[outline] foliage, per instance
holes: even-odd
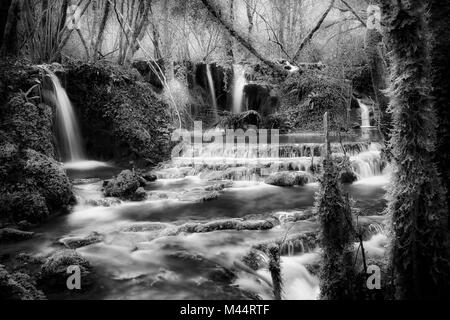
[[[281,104],[279,113],[285,116],[285,122],[288,127],[292,129],[311,130],[317,130],[318,127],[322,127],[322,117],[325,111],[329,111],[331,120],[331,129],[336,130],[341,130],[346,125],[346,110],[348,103],[348,87],[342,80],[330,77],[322,72],[316,71],[308,70],[302,73],[295,74],[287,78],[280,86],[281,95]]]
[[[40,222],[50,215],[61,211],[74,202],[74,198],[69,180],[60,164],[53,159],[55,153],[53,144],[52,125],[53,113],[51,107],[41,103],[37,104],[27,97],[32,96],[23,93],[38,84],[39,71],[28,64],[18,60],[15,64],[2,64],[0,70],[4,76],[3,83],[9,90],[3,98],[6,103],[2,104],[0,111],[1,120],[0,125],[0,179],[2,183],[0,187],[0,221],[10,223],[17,223],[24,220],[34,223]]]
[[[5,132],[9,132],[11,138],[15,141],[19,142],[22,148],[30,148],[54,158],[55,153],[54,149],[52,132],[53,116],[52,108],[50,106],[40,103],[36,105],[30,102],[27,102],[22,94],[15,94],[4,107],[0,109],[2,120],[3,118],[2,128]]]
[[[219,126],[223,128],[235,129],[241,129],[245,128],[249,125],[254,125],[258,126],[261,121],[261,117],[257,111],[250,110],[237,114],[225,111],[222,116],[219,122]]]

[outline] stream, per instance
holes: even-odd
[[[203,174],[189,175],[176,165],[162,169],[162,177],[145,187],[149,199],[139,202],[122,202],[116,199],[105,200],[101,191],[103,179],[109,178],[120,172],[120,168],[94,162],[83,162],[67,164],[68,175],[75,181],[74,188],[78,203],[69,214],[57,217],[34,230],[38,234],[33,239],[5,246],[4,251],[13,253],[26,252],[38,256],[47,255],[62,247],[58,239],[81,237],[97,232],[103,236],[103,241],[76,249],[94,266],[97,277],[95,286],[78,294],[79,298],[88,299],[247,299],[256,296],[265,299],[272,299],[270,274],[265,267],[253,274],[238,266],[241,259],[253,245],[281,239],[288,234],[316,231],[318,226],[313,218],[293,222],[288,218],[311,210],[318,182],[310,182],[303,186],[281,187],[266,184],[258,179],[236,179],[209,201],[199,201],[194,197],[179,197],[188,190],[205,190],[219,181],[199,178]],[[343,187],[355,201],[355,205],[367,216],[377,222],[383,221],[379,215],[385,204],[384,195],[388,177],[386,170],[376,167],[379,163],[373,160],[374,155],[379,157],[379,150],[371,144],[369,148],[353,157],[354,168],[360,175],[360,180]],[[317,263],[319,256],[318,249],[302,243],[290,249],[281,257],[285,299],[316,299],[319,293],[318,278],[309,272],[306,265]],[[249,217],[249,214],[261,219],[271,216],[277,217],[281,224],[267,230],[217,230],[209,232],[168,234],[161,231],[172,229],[187,223],[205,223],[222,219]],[[378,252],[383,249],[383,235],[375,234],[365,245],[367,251]],[[170,176],[177,176],[174,172],[185,172],[176,178],[164,178],[163,170],[170,171]],[[48,298],[68,298],[67,293],[58,293]]]

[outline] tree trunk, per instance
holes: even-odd
[[[96,61],[102,48],[103,39],[104,35],[104,31],[106,26],[109,15],[110,9],[110,1],[106,0],[102,17],[99,28],[99,30],[97,38],[95,42],[93,53],[92,57],[93,61]]]
[[[7,22],[9,9],[12,2],[12,0],[5,0],[0,2],[0,48],[2,47],[4,31],[5,31],[5,27]]]
[[[293,63],[294,63],[299,59],[301,52],[303,49],[310,41],[314,35],[320,28],[320,27],[330,11],[333,7],[335,0],[331,0],[329,5],[316,24],[310,31],[302,41],[293,58]]]
[[[392,179],[392,186],[389,191],[388,209],[393,234],[391,254],[396,299],[425,299],[448,298],[449,282],[447,234],[446,226],[447,214],[443,188],[433,159],[436,140],[436,132],[435,127],[438,121],[429,97],[430,89],[430,71],[428,39],[426,20],[427,0],[399,0],[392,3],[392,0],[383,0],[384,22],[386,26],[386,35],[389,42],[391,63],[390,68],[391,85],[389,89],[391,98],[390,105],[393,127],[391,140],[393,161],[396,167]]]
[[[17,53],[17,27],[18,19],[20,14],[21,8],[20,0],[12,0],[8,10],[8,14],[3,33],[1,36],[3,37],[2,44],[0,51],[0,55],[13,55]]]
[[[448,57],[450,50],[450,3],[444,1],[432,0],[430,10],[430,22],[433,39],[433,47],[431,51],[432,65],[432,86],[433,88],[432,97],[434,97],[434,106],[436,110],[438,119],[438,137],[436,155],[438,166],[446,192],[446,196],[447,208],[450,209],[450,113],[450,61]],[[450,215],[448,219],[450,222]]]
[[[368,65],[370,69],[373,91],[376,104],[376,115],[377,124],[385,142],[389,141],[389,136],[391,128],[391,118],[387,109],[389,101],[387,97],[383,91],[387,89],[387,72],[385,64],[385,60],[383,54],[383,38],[381,34],[378,30],[371,28],[367,28],[365,38],[365,53]],[[372,0],[368,2],[372,4],[377,4],[379,0]]]

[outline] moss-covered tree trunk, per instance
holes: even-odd
[[[355,299],[355,290],[354,283],[355,275],[353,267],[352,234],[353,229],[351,211],[346,198],[342,194],[339,177],[339,169],[333,162],[330,155],[330,147],[328,141],[328,117],[326,113],[324,118],[326,137],[323,167],[323,174],[320,180],[320,189],[316,196],[315,209],[319,217],[320,225],[320,244],[323,251],[322,256],[322,265],[320,273],[320,290],[322,299],[332,300]]]
[[[391,256],[394,275],[395,295],[397,299],[436,298],[446,296],[448,289],[448,253],[446,237],[446,206],[444,198],[444,192],[433,157],[435,148],[437,119],[430,100],[430,74],[426,19],[426,0],[383,0],[383,12],[387,38],[391,49],[391,69],[390,104],[393,120],[393,131],[391,141],[391,149],[395,164],[395,168],[389,194],[388,211],[391,219],[392,241]]]
[[[450,60],[448,56],[450,52],[450,1],[432,0],[430,8],[430,25],[433,38],[431,55],[432,61],[432,86],[433,88],[432,97],[434,97],[434,106],[437,113],[438,121],[438,138],[437,143],[436,158],[438,165],[438,169],[441,175],[443,184],[446,189],[446,197],[447,209],[450,208],[450,111]]]

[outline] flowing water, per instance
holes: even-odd
[[[45,67],[45,71],[51,81],[53,89],[53,100],[56,105],[57,123],[57,127],[59,128],[60,150],[62,150],[64,163],[64,167],[69,170],[83,170],[87,171],[95,169],[95,168],[109,166],[105,163],[86,159],[77,118],[70,100],[65,89],[62,86],[57,76]]]
[[[233,65],[233,89],[232,93],[233,99],[233,112],[237,114],[243,112],[243,104],[244,88],[246,83],[245,74],[245,70],[243,66],[239,65],[235,64],[237,65]]]
[[[261,263],[253,270],[243,263],[250,250],[271,242],[283,240],[281,263],[284,299],[316,299],[319,293],[318,277],[311,271],[320,259],[320,252],[312,235],[318,234],[318,223],[310,214],[318,186],[314,173],[320,165],[323,136],[305,136],[300,134],[281,136],[276,151],[271,144],[245,144],[242,148],[232,144],[206,143],[198,154],[192,153],[188,148],[167,163],[161,164],[155,171],[159,179],[146,186],[147,200],[138,202],[123,201],[102,196],[102,180],[117,174],[121,169],[102,163],[84,159],[74,113],[67,95],[56,76],[50,74],[54,86],[60,118],[71,161],[64,165],[73,182],[77,203],[69,214],[57,217],[35,229],[36,235],[33,239],[17,243],[2,245],[2,254],[25,252],[37,256],[47,256],[74,240],[82,239],[94,233],[101,236],[98,242],[76,249],[94,266],[96,283],[85,291],[74,293],[70,291],[50,294],[48,298],[146,299],[245,299],[254,298],[273,299],[271,280],[265,255],[260,253]],[[334,154],[345,154],[350,157],[351,165],[359,180],[344,187],[364,216],[359,219],[367,223],[374,236],[365,243],[368,257],[384,254],[386,240],[381,227],[384,218],[379,215],[385,204],[384,195],[389,173],[380,156],[380,145],[375,142],[354,140],[342,144],[332,143],[331,147]],[[300,171],[309,176],[307,185],[288,188],[264,184],[267,169],[286,171]],[[251,227],[269,221],[275,221],[273,227],[261,228]]]
[[[210,65],[208,64],[206,65],[206,69],[208,84],[213,108],[214,120],[217,121],[218,119],[218,115],[217,102],[216,97],[214,84],[211,72]]]
[[[259,170],[252,170],[277,163],[285,170],[310,172],[311,164],[320,161],[321,144],[313,142],[288,142],[296,139],[290,137],[279,140],[285,141],[278,156],[256,160],[253,145],[243,150],[230,147],[218,151],[213,144],[205,146],[196,159],[187,153],[156,169],[159,179],[145,187],[149,199],[139,202],[124,202],[110,198],[104,198],[101,191],[102,182],[99,178],[106,178],[118,172],[120,168],[95,168],[90,171],[73,169],[68,173],[74,178],[86,178],[74,181],[78,203],[70,214],[58,217],[35,230],[39,234],[34,239],[4,247],[5,252],[28,252],[38,256],[47,255],[61,247],[58,242],[86,236],[94,232],[103,234],[103,241],[77,249],[95,268],[97,284],[76,296],[83,298],[129,299],[243,299],[257,296],[264,299],[273,299],[270,274],[264,264],[255,271],[245,266],[243,260],[251,248],[265,243],[286,239],[281,260],[285,299],[316,299],[319,292],[318,277],[307,267],[317,265],[321,254],[315,243],[301,236],[310,233],[317,233],[318,225],[314,219],[295,219],[311,211],[318,186],[311,173],[310,183],[303,186],[288,188],[265,184]],[[360,178],[357,182],[344,187],[372,225],[374,237],[365,244],[369,256],[384,253],[385,237],[379,233],[383,217],[378,216],[385,204],[384,197],[388,174],[381,160],[379,143],[355,142],[344,145],[332,144],[333,152],[345,152],[350,156],[353,169]],[[260,221],[274,216],[278,225],[266,230],[227,227],[231,222]],[[209,226],[218,222],[222,227],[199,229],[191,226]],[[49,298],[69,298],[68,293],[59,293]],[[224,186],[216,188],[220,182]]]
[[[370,122],[370,111],[369,106],[365,104],[360,100],[358,100],[359,105],[361,109],[361,127],[364,128],[371,127]]]
[[[61,145],[64,146],[65,152],[65,160],[72,162],[73,161],[79,161],[84,159],[84,154],[81,141],[80,131],[74,110],[65,89],[62,86],[58,78],[54,73],[47,70],[48,75],[53,85],[57,113],[58,127],[60,128],[62,141]]]

